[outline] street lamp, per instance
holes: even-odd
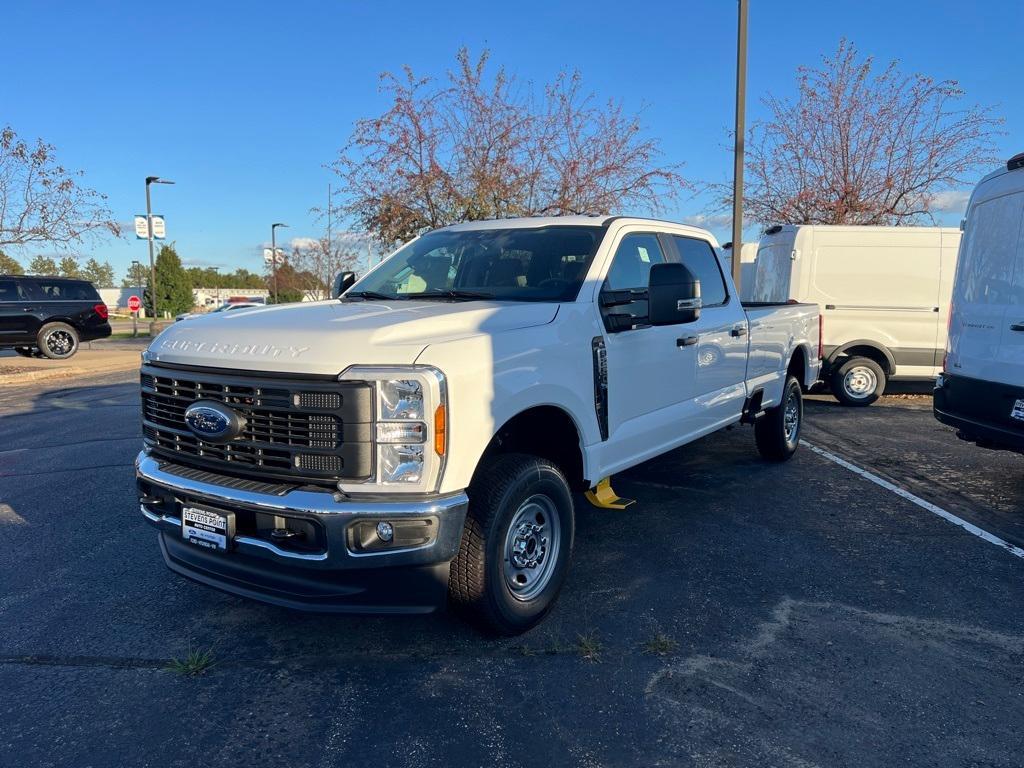
[[[153,316],[150,323],[150,337],[155,336],[155,326],[157,315],[157,292],[153,246],[153,231],[151,205],[150,185],[154,183],[163,184],[174,184],[175,182],[155,176],[147,176],[145,180],[146,197],[148,244],[150,267],[150,284],[151,300]]]
[[[276,228],[281,227],[287,228],[289,225],[282,223],[274,223],[272,226],[272,238],[271,259],[273,280],[274,298],[274,303],[278,304],[278,286],[276,264],[277,257],[276,250]]]

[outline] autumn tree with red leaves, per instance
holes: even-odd
[[[678,165],[662,163],[658,141],[644,135],[638,116],[627,114],[619,101],[600,102],[584,88],[579,72],[562,72],[538,94],[527,84],[520,83],[501,66],[489,76],[487,51],[475,59],[465,48],[457,52],[457,65],[442,82],[417,76],[407,66],[401,75],[383,73],[381,89],[391,97],[391,106],[380,116],[358,121],[350,138],[330,167],[342,178],[345,187],[339,194],[341,210],[386,244],[404,241],[423,231],[466,220],[536,215],[601,214],[615,210],[660,211],[685,185]]]
[[[922,74],[902,75],[895,60],[876,75],[872,57],[859,60],[855,46],[843,39],[834,57],[824,57],[821,69],[798,68],[798,95],[795,101],[769,96],[763,101],[772,117],[751,126],[746,144],[744,205],[747,218],[759,223],[891,225],[931,222],[940,193],[955,191],[973,183],[983,167],[997,161],[993,145],[1000,123],[988,108],[956,106],[965,94],[954,80],[936,81]],[[731,186],[719,185],[719,192],[731,198]]]

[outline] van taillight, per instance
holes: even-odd
[[[823,333],[824,317],[819,311],[818,323],[819,329],[818,354],[818,358],[823,360],[824,356]]]
[[[97,315],[99,315],[101,319],[107,320],[109,316],[108,308],[103,302],[94,306],[93,308]]]

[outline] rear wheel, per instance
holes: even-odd
[[[794,376],[787,376],[780,404],[766,411],[755,423],[755,435],[757,447],[763,458],[772,461],[786,461],[795,453],[798,446],[803,422],[803,403],[800,382]]]
[[[833,395],[844,405],[861,407],[869,405],[876,401],[884,392],[886,384],[886,374],[878,363],[867,357],[854,357],[849,359],[833,371],[830,377],[830,385]]]
[[[470,504],[458,555],[451,564],[449,590],[451,602],[489,630],[502,635],[514,635],[525,631],[537,624],[553,606],[568,571],[574,536],[574,510],[572,494],[563,474],[555,465],[543,459],[521,454],[504,454],[491,458],[478,472],[469,490]]]
[[[79,345],[79,339],[76,329],[65,323],[55,322],[44,325],[40,330],[37,336],[38,348],[43,356],[52,359],[66,359],[74,355]]]

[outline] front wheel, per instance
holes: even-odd
[[[451,564],[448,594],[453,605],[469,612],[472,618],[489,630],[501,635],[519,634],[536,625],[552,608],[568,572],[574,537],[574,505],[569,485],[559,468],[544,459],[521,454],[504,454],[491,458],[478,472],[469,490],[470,505],[458,554]]]
[[[757,447],[762,457],[771,461],[786,461],[794,454],[798,446],[802,427],[804,410],[800,383],[794,376],[787,376],[780,404],[767,410],[755,423],[755,435]]]

